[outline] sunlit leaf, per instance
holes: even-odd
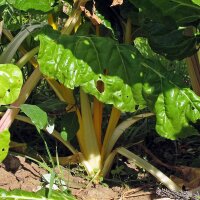
[[[36,127],[39,132],[40,130],[45,128],[47,126],[48,122],[48,118],[46,112],[45,112],[37,106],[36,105],[22,104],[20,107],[22,112],[24,112],[31,120]]]
[[[29,192],[21,190],[5,191],[7,190],[0,189],[0,196],[1,200],[34,200],[59,200],[75,200],[75,198],[70,194],[65,192],[57,191],[52,191],[52,193],[50,197],[48,199],[46,196],[46,191],[44,189],[37,192]]]
[[[0,64],[0,105],[4,105],[13,103],[18,97],[21,89],[23,80],[21,70],[16,66],[12,64]]]
[[[52,8],[52,6],[54,2],[54,0],[44,0],[40,1],[30,0],[7,0],[9,4],[10,3],[12,5],[16,8],[20,10],[26,11],[29,10],[37,10],[45,12],[50,11]]]
[[[10,140],[10,132],[8,130],[4,130],[4,131],[0,133],[0,162],[2,162],[6,157],[8,153]]]
[[[194,94],[191,90],[182,88],[183,84],[177,76],[178,75],[167,72],[160,62],[154,60],[150,60],[143,56],[131,45],[122,45],[117,43],[109,38],[76,36],[61,36],[55,32],[49,37],[46,35],[40,35],[40,50],[38,58],[40,64],[40,68],[43,73],[51,78],[55,78],[68,87],[72,89],[75,87],[81,86],[85,92],[93,95],[101,101],[108,104],[112,104],[117,108],[123,111],[133,112],[147,106],[156,114],[157,121],[156,130],[163,136],[172,139],[189,136],[197,133],[190,123],[195,121],[200,118],[200,98]],[[104,91],[100,93],[96,87],[98,81],[104,82]],[[104,75],[105,70],[109,71],[108,75]]]

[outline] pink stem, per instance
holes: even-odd
[[[14,120],[17,114],[19,113],[20,109],[19,110],[20,105],[24,103],[27,99],[32,91],[39,81],[41,79],[42,75],[39,69],[39,67],[37,67],[25,83],[21,90],[20,94],[17,100],[12,104],[9,106],[13,109],[8,109],[3,116],[0,121],[0,133],[4,130],[9,128]],[[12,108],[13,107],[15,108]]]

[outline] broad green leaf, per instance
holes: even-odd
[[[43,189],[37,192],[29,192],[21,190],[5,191],[7,190],[0,189],[0,196],[1,200],[35,200],[69,200],[75,200],[75,199],[72,195],[65,192],[57,191],[52,191],[52,193],[50,197],[48,199],[46,196],[46,191]]]
[[[0,163],[5,159],[8,153],[10,140],[10,132],[8,130],[4,130],[4,131],[0,133]]]
[[[16,66],[12,64],[0,64],[0,88],[1,86],[0,93],[0,105],[4,105],[13,103],[18,97],[19,96],[22,85],[23,80],[21,70]]]
[[[157,131],[166,137],[172,139],[188,136],[196,133],[188,123],[193,122],[200,118],[200,98],[194,94],[191,90],[182,88],[182,84],[177,76],[167,72],[160,62],[150,60],[143,56],[132,46],[119,44],[110,38],[75,36],[62,36],[54,32],[50,37],[41,34],[39,37],[40,41],[40,49],[38,59],[42,73],[51,78],[57,79],[67,87],[72,88],[81,86],[84,91],[93,95],[102,102],[113,105],[122,111],[133,112],[147,106],[157,115]],[[98,81],[104,82],[104,92],[99,92],[96,86]],[[108,75],[104,75],[104,70],[108,70]],[[180,120],[173,121],[176,118]],[[172,126],[168,126],[169,122]],[[189,132],[186,132],[186,127]]]
[[[148,0],[150,1],[142,0],[129,0],[139,11],[136,17],[131,17],[132,21],[139,19],[139,27],[141,28],[142,36],[148,38],[149,43],[151,47],[155,52],[160,54],[168,59],[173,60],[180,60],[190,56],[197,52],[197,47],[199,43],[199,34],[195,34],[194,36],[190,36],[186,35],[186,28],[190,26],[198,26],[198,22],[200,18],[200,7],[193,3],[192,0],[172,0],[168,1],[164,0]]]
[[[186,36],[184,32],[186,30],[184,29],[179,29],[175,27],[170,27],[170,28],[166,25],[162,23],[153,22],[148,20],[143,24],[142,25],[142,29],[144,33],[145,37],[147,37],[150,46],[155,52],[160,54],[171,60],[179,59],[180,60],[187,57],[192,55],[198,50],[196,46],[198,45],[198,40],[199,36]]]
[[[200,7],[196,5],[193,1],[194,0],[172,0],[168,1],[164,0],[148,0],[150,1],[142,0],[128,0],[132,3],[138,8],[140,9],[140,13],[143,15],[156,21],[161,21],[163,22],[170,19],[175,20],[178,25],[182,25],[186,23],[195,22],[193,21],[199,20],[200,16]]]
[[[0,6],[5,5],[6,1],[4,0],[0,0]]]
[[[192,0],[193,3],[198,5],[199,7],[200,5],[200,0]]]
[[[45,128],[47,126],[48,122],[48,118],[46,112],[45,112],[42,110],[37,106],[36,105],[22,104],[20,107],[22,112],[24,112],[31,120],[36,127],[39,133],[40,131],[40,130]]]
[[[8,3],[12,5],[17,9],[25,11],[30,10],[35,10],[40,11],[47,12],[51,10],[54,3],[54,0],[43,0],[39,1],[33,0],[7,0]]]

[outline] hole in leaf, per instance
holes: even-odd
[[[5,150],[5,148],[2,148],[2,152],[6,151]]]
[[[102,78],[100,74],[99,77],[100,80]]]
[[[100,93],[104,92],[104,82],[100,80],[98,80],[97,83],[96,87],[97,89]]]
[[[139,106],[140,105],[135,105],[135,110],[138,110]]]
[[[130,96],[127,95],[126,97],[128,98]]]
[[[10,89],[8,89],[7,92],[10,92]]]
[[[195,110],[195,108],[193,107],[190,109]]]

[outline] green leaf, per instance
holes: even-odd
[[[13,103],[18,97],[19,96],[22,85],[23,79],[21,71],[18,67],[12,64],[0,64],[0,88],[1,86],[0,93],[0,105],[4,105]]]
[[[142,0],[129,0],[139,11],[136,17],[131,16],[132,21],[139,19],[139,25],[142,36],[148,38],[149,43],[151,47],[155,52],[160,54],[168,59],[173,60],[179,60],[183,59],[192,55],[198,51],[197,47],[199,43],[199,33],[192,36],[187,35],[185,29],[190,26],[198,27],[198,22],[200,18],[200,7],[195,4],[190,0],[172,0],[168,1],[164,0],[156,1],[158,0],[148,0],[150,1]]]
[[[172,139],[179,137],[185,137],[196,133],[189,124],[200,118],[200,97],[196,96],[191,90],[182,88],[183,83],[179,79],[176,74],[168,73],[159,61],[155,60],[150,60],[140,54],[137,49],[130,45],[122,45],[109,38],[76,36],[63,36],[55,32],[49,37],[46,35],[40,35],[40,49],[38,59],[42,73],[51,78],[57,79],[67,87],[72,88],[81,86],[84,91],[93,95],[102,102],[113,105],[122,111],[134,112],[147,106],[157,115],[157,131],[166,137]],[[104,82],[104,92],[99,92],[96,86],[98,81]],[[170,126],[167,125],[166,117],[172,125]],[[108,75],[104,75],[104,70],[108,70]],[[188,126],[190,131],[185,131]],[[175,121],[175,118],[180,119]],[[174,94],[176,91],[177,95]]]
[[[199,20],[200,16],[200,7],[195,4],[192,0],[172,0],[168,1],[164,0],[148,0],[150,1],[142,0],[128,0],[132,3],[138,8],[140,9],[140,14],[152,19],[158,22],[169,20],[175,20],[178,25],[182,25],[186,23],[195,22],[193,21]]]
[[[48,118],[46,112],[45,112],[42,110],[37,106],[36,105],[22,104],[20,107],[22,112],[24,112],[31,120],[36,127],[39,133],[40,131],[40,130],[45,128],[47,126],[48,122]]]
[[[35,10],[40,11],[47,12],[51,10],[54,3],[54,0],[44,0],[40,1],[32,0],[7,0],[8,3],[12,5],[17,9],[25,11],[30,10]]]
[[[0,133],[0,163],[5,159],[8,153],[10,140],[10,132],[8,130],[4,130],[4,131]]]
[[[200,0],[192,0],[193,3],[199,6],[200,6]]]
[[[6,1],[4,0],[0,0],[0,6],[5,5]]]
[[[61,130],[61,136],[64,141],[67,141],[68,140],[68,136],[67,132],[63,130],[62,132]]]
[[[193,55],[198,49],[197,50],[198,38],[200,36],[186,36],[184,32],[186,30],[184,29],[178,29],[175,27],[169,28],[168,26],[161,23],[154,22],[146,20],[146,22],[142,25],[142,29],[145,35],[148,39],[149,44],[150,46],[155,52],[160,54],[171,60],[179,59],[180,60],[189,56]]]
[[[66,103],[54,98],[50,98],[36,105],[46,112],[54,112],[56,113],[60,112],[65,111],[67,105],[66,104]]]
[[[57,191],[52,191],[51,197],[47,198],[46,195],[46,191],[43,189],[35,193],[36,192],[29,192],[21,190],[5,191],[7,190],[0,189],[0,194],[1,200],[35,200],[69,200],[75,200],[75,198],[70,194],[65,192]]]

